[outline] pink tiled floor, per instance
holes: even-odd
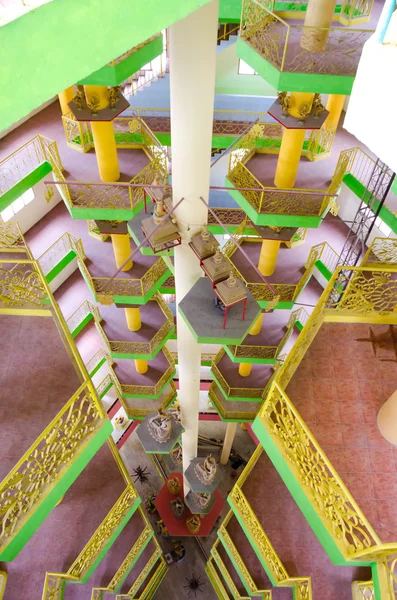
[[[52,317],[26,317],[0,315],[0,335],[3,346],[3,355],[0,370],[0,382],[1,428],[0,445],[1,457],[0,480],[8,473],[81,385]]]
[[[351,600],[351,582],[355,580],[367,580],[371,578],[371,572],[369,568],[342,567],[333,565],[267,455],[263,452],[258,462],[243,486],[243,491],[269,539],[276,551],[290,576],[310,576],[312,580],[313,600]]]
[[[357,340],[368,339],[370,327],[377,336],[387,331],[388,326],[360,324],[348,324],[324,323],[288,386],[287,393],[363,511],[383,542],[395,542],[397,538],[397,449],[383,438],[378,429],[376,420],[379,409],[397,387],[397,362],[382,362],[374,353],[371,343]],[[383,352],[393,359],[394,351],[390,344],[384,344]]]
[[[0,563],[0,569],[8,572],[8,577],[5,600],[19,600],[23,598],[40,600],[46,572],[66,572],[125,488],[125,482],[106,442],[65,494],[61,504],[53,510],[19,554],[11,563]]]

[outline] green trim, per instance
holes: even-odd
[[[241,14],[242,6],[242,0],[220,0],[219,5],[219,23],[240,23]]]
[[[165,272],[151,288],[144,296],[114,296],[114,302],[117,304],[133,304],[142,305],[146,304],[161,287],[161,286],[171,275],[171,271],[167,268]]]
[[[187,317],[182,310],[180,305],[178,305],[178,312],[183,318],[186,324],[190,330],[195,340],[199,343],[219,344],[221,345],[225,344],[236,345],[242,344],[241,343],[246,336],[254,321],[259,315],[261,311],[258,305],[258,310],[254,318],[250,324],[248,324],[247,329],[243,333],[243,335],[239,338],[228,338],[223,336],[218,338],[212,337],[203,337],[199,336],[190,323]]]
[[[155,357],[164,346],[167,341],[172,338],[175,330],[175,325],[173,330],[161,341],[159,345],[152,354],[140,354],[118,353],[110,352],[110,356],[113,358],[126,359],[126,358],[133,359],[153,360]]]
[[[289,310],[294,307],[294,301],[282,301],[278,303],[277,304],[273,310],[277,310],[282,309]],[[266,308],[266,307],[269,302],[270,301],[265,301],[257,300],[259,305],[262,309]]]
[[[310,526],[331,560],[336,565],[347,566],[369,566],[371,562],[358,560],[346,561],[339,547],[325,525],[301,486],[267,430],[261,419],[257,417],[252,425],[252,429],[281,477]]]
[[[71,215],[74,219],[81,220],[112,220],[127,221],[134,217],[143,207],[143,201],[133,209],[122,209],[100,208],[82,208],[70,207],[67,201],[65,201]]]
[[[121,587],[130,573],[132,569],[153,537],[154,535],[154,531],[151,531],[148,537],[144,542],[144,543],[141,548],[139,553],[134,559],[131,563],[122,579],[117,587],[114,591],[114,594],[118,593]]]
[[[131,55],[115,65],[105,65],[87,77],[77,82],[79,84],[90,85],[116,86],[124,81],[130,76],[138,71],[143,66],[162,54],[163,48],[163,37],[161,33],[160,36],[151,41],[140,48]]]
[[[96,374],[106,361],[106,358],[102,358],[93,370],[93,371],[89,373],[89,375],[91,378]]]
[[[29,189],[33,187],[53,170],[51,166],[46,160],[37,167],[10,189],[2,195],[0,197],[0,211],[2,211]]]
[[[1,553],[0,558],[4,561],[12,561],[18,554],[33,535],[58,502],[67,491],[111,434],[113,430],[112,424],[106,416],[102,421],[102,425],[93,437],[80,452],[69,466],[65,468],[64,473],[42,501],[27,515],[25,523],[20,530],[16,532]]]
[[[233,185],[226,175],[225,180],[225,186],[229,188],[229,193],[255,225],[270,226],[308,228],[316,228],[321,224],[322,218],[319,216],[284,215],[268,214],[258,213],[238,190],[235,189]]]
[[[85,574],[81,580],[76,584],[83,584],[87,582],[94,572],[100,563],[108,552],[115,541],[117,539],[132,516],[134,514],[141,503],[141,499],[139,495],[131,506],[127,514],[116,529],[110,538],[108,542],[99,555],[89,570]]]
[[[304,325],[302,325],[298,320],[297,322],[296,320],[295,325],[300,332],[303,330]]]
[[[259,364],[274,364],[277,359],[275,358],[264,358],[266,359],[247,357],[235,357],[230,349],[228,345],[223,345],[223,347],[232,362],[238,364],[242,363]]]
[[[352,174],[348,173],[343,177],[343,182],[361,201],[366,191],[365,186],[358,181]],[[392,229],[395,234],[397,234],[397,217],[389,210],[387,206],[383,205],[380,211],[379,215],[382,220]],[[379,201],[375,200],[374,205],[375,210],[379,209]]]
[[[114,384],[112,380],[107,387],[103,390],[99,396],[100,399],[102,399],[113,386]]]
[[[55,266],[45,277],[47,282],[50,283],[62,272],[64,268],[72,262],[76,256],[75,250],[70,250]]]
[[[81,322],[71,333],[72,338],[75,339],[79,334],[94,317],[93,317],[92,313],[89,313]]]
[[[263,398],[241,397],[234,397],[236,396],[231,397],[227,396],[220,383],[216,377],[212,369],[211,370],[211,374],[214,380],[218,386],[224,397],[227,401],[234,402],[254,402],[258,403],[258,407],[262,401],[263,403]],[[233,410],[232,408],[231,406],[231,410]]]
[[[328,281],[331,279],[332,275],[332,274],[326,266],[319,260],[318,259],[315,263],[315,266],[318,270],[327,280]]]
[[[173,378],[174,378],[176,371],[174,370],[164,384],[160,390],[156,395],[144,395],[134,394],[122,393],[122,397],[125,398],[141,398],[139,399],[145,398],[154,400],[158,398],[163,392]],[[124,384],[121,384],[121,388],[122,386]]]
[[[276,68],[259,54],[245,41],[239,37],[236,43],[236,54],[248,64],[266,81],[276,89],[305,92],[326,93],[345,95],[350,95],[354,81],[355,76],[347,76],[339,75],[300,73],[280,71]]]

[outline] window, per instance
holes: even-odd
[[[375,224],[386,237],[389,237],[392,230],[389,226],[380,219],[380,217],[377,217],[375,221]]]
[[[258,73],[253,69],[245,62],[241,59],[240,58],[238,65],[238,74],[249,75],[258,75]]]
[[[16,200],[10,204],[7,208],[0,212],[0,215],[3,221],[6,222],[10,220],[21,210],[35,198],[35,196],[32,187],[23,194]]]

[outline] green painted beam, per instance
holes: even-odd
[[[326,266],[319,260],[318,259],[315,263],[315,265],[319,271],[327,280],[328,281],[331,279],[332,275],[332,274]]]
[[[284,90],[330,94],[350,95],[355,77],[351,76],[290,72],[284,71],[280,71],[264,58],[248,43],[239,37],[236,44],[236,52],[238,57],[242,59],[254,69],[264,79],[277,90]]]
[[[40,503],[26,515],[24,524],[19,531],[13,535],[9,543],[0,554],[0,559],[4,561],[12,561],[18,554],[33,535],[58,502],[67,491],[83,470],[111,434],[113,430],[112,424],[106,416],[103,420],[102,425],[98,431],[80,452],[64,472],[55,485],[50,486],[50,490]]]
[[[72,338],[75,339],[79,334],[94,317],[90,312],[81,322],[71,333]]]
[[[242,0],[219,0],[219,23],[240,23],[241,14],[242,8]]]
[[[160,35],[139,49],[116,65],[105,65],[101,68],[78,82],[83,85],[93,85],[116,86],[123,82],[130,76],[135,73],[145,65],[163,53],[163,37]]]
[[[47,282],[50,283],[62,272],[64,268],[70,264],[76,256],[75,250],[70,250],[55,266],[45,277]]]
[[[115,58],[208,3],[211,0],[146,0],[142,2],[127,2],[123,0],[53,0],[2,26],[1,31],[0,57],[2,89],[8,91],[0,96],[0,131],[8,127],[69,86],[93,73]],[[27,45],[20,40],[28,40]]]
[[[53,170],[51,166],[46,160],[44,162],[22,179],[9,190],[0,196],[0,212],[6,208],[14,201],[19,198],[22,194],[35,185]]]

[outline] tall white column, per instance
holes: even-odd
[[[172,168],[173,201],[175,205],[183,196],[184,201],[175,212],[183,244],[175,249],[175,275],[177,304],[184,297],[202,274],[197,257],[187,245],[193,235],[207,222],[208,210],[200,200],[200,195],[207,203],[209,191],[216,62],[216,43],[218,23],[218,0],[213,0],[169,28],[171,112]],[[185,432],[182,436],[183,460],[184,471],[189,466],[191,459],[197,456],[201,345],[197,344],[184,321],[178,313],[177,317],[179,376],[179,399]]]

